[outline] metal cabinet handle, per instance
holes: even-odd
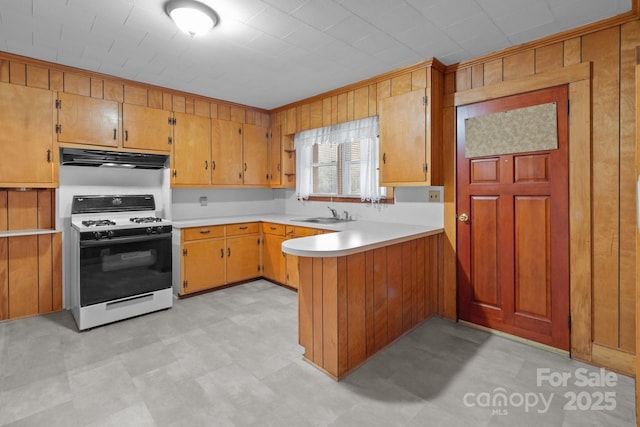
[[[212,164],[212,170],[215,170],[216,168],[216,163],[213,159]]]
[[[244,230],[248,229],[248,226],[240,226],[239,228],[240,230]]]
[[[128,130],[125,130],[125,141],[128,141]]]
[[[383,155],[383,164],[386,164],[386,152],[384,152]]]
[[[231,249],[229,248],[227,248],[227,256],[230,257],[231,255]]]
[[[47,151],[47,163],[51,163],[52,161],[52,151],[53,150],[49,149]]]
[[[224,250],[222,247],[220,250],[221,254],[221,258],[225,257],[224,256]]]
[[[246,173],[247,169],[247,164],[245,161],[244,166],[244,170]]]
[[[113,130],[113,139],[116,140],[117,138],[117,130],[115,127]]]
[[[208,170],[208,160],[205,160],[205,170]]]
[[[200,232],[200,234],[209,234],[211,230],[207,229],[201,229]]]

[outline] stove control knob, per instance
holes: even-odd
[[[93,233],[93,237],[94,235],[95,240],[100,240],[102,238],[102,234],[100,232],[96,231]]]
[[[108,230],[106,233],[108,238],[113,238],[114,236],[114,231],[112,230]]]
[[[146,229],[146,233],[148,234],[152,234],[153,230],[152,227],[147,227]]]
[[[156,229],[157,233],[162,233],[164,230],[163,226],[157,226]]]

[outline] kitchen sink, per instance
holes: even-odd
[[[313,217],[315,218],[300,219],[292,220],[295,221],[312,223],[327,224],[331,224],[343,222],[352,221],[352,219],[343,219],[332,217]]]

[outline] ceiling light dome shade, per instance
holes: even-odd
[[[192,0],[172,0],[166,3],[165,9],[166,13],[170,16],[180,30],[188,34],[192,37],[200,35],[205,33],[214,27],[218,22],[218,16],[215,11],[205,4]]]

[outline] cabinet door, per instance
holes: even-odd
[[[265,234],[264,236],[263,259],[263,264],[264,268],[263,275],[267,278],[280,283],[286,283],[286,262],[285,255],[281,249],[282,242],[285,240],[284,236]]]
[[[225,284],[225,243],[223,238],[216,239],[192,241],[183,243],[182,275],[183,279],[181,286],[183,294],[196,292]]]
[[[299,264],[298,266],[299,257],[291,254],[285,254],[286,262],[286,285],[287,285],[295,289],[299,289]]]
[[[53,93],[47,90],[39,89],[4,83],[0,83],[0,115],[2,119],[3,127],[0,133],[0,144],[2,151],[0,158],[0,186],[12,187],[21,184],[51,184],[57,181],[57,155],[54,151],[53,141],[54,129],[54,120]]]
[[[380,105],[380,185],[411,183],[423,183],[426,179],[426,114],[425,91],[420,90],[382,99]]]
[[[13,319],[38,314],[39,310],[38,265],[38,251],[33,249],[38,247],[38,236],[22,236],[8,238],[8,271],[10,272],[9,295],[9,318]]]
[[[270,129],[269,136],[269,173],[270,187],[277,188],[282,185],[282,154],[281,131],[281,126],[279,125]]]
[[[175,113],[176,124],[174,130],[174,137],[172,161],[173,161],[172,174],[172,184],[185,185],[205,185],[209,184],[210,171],[211,127],[209,118],[181,113]]]
[[[151,150],[169,152],[171,148],[171,144],[173,132],[172,119],[172,113],[164,110],[129,104],[123,104],[123,113],[122,117],[124,134],[123,143],[123,148]]]
[[[268,129],[263,127],[249,124],[244,124],[243,155],[244,184],[254,186],[269,186],[269,165],[268,160],[269,156],[268,133]]]
[[[259,266],[260,262],[260,257],[259,234],[254,234],[227,238],[227,283],[231,283],[254,278],[260,276]]]
[[[58,123],[57,138],[58,142],[94,145],[106,147],[118,147],[121,135],[120,127],[119,102],[60,92],[58,92]]]
[[[281,140],[282,152],[281,156],[282,166],[282,186],[285,188],[295,188],[296,184],[295,174],[296,172],[296,161],[294,143],[294,135],[281,135]]]
[[[243,181],[242,162],[242,124],[236,122],[212,119],[211,124],[211,183],[215,185],[241,185]]]

